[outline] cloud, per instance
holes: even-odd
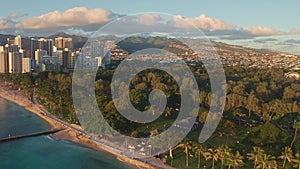
[[[187,18],[180,15],[174,16],[173,19],[173,23],[175,27],[180,28],[191,28],[192,26],[193,25],[200,29],[207,30],[230,30],[235,29],[235,26],[232,25],[216,18],[212,18],[204,14],[201,15],[195,18]],[[190,23],[191,25],[189,26],[185,23]]]
[[[83,36],[88,37],[93,36],[91,35],[95,32],[91,31],[91,32],[83,30],[84,29],[78,28],[69,28],[63,31],[64,32],[71,35]]]
[[[285,33],[275,29],[269,27],[263,26],[249,26],[251,27],[242,28],[246,31],[250,33],[255,36],[266,36],[277,35],[281,35],[285,34]]]
[[[300,34],[300,30],[292,29],[288,32],[284,32],[270,27],[264,26],[251,26],[243,28],[237,28],[237,26],[231,24],[216,18],[212,18],[204,14],[201,15],[195,18],[187,18],[180,15],[174,16],[172,22],[171,22],[175,27],[185,29],[192,28],[192,25],[193,25],[198,28],[211,35],[216,36],[216,35],[221,36],[222,39],[232,40],[243,39],[251,39],[255,37],[264,36],[282,35],[293,34]],[[191,25],[190,25],[186,23],[190,23]]]
[[[76,7],[68,10],[64,12],[55,11],[42,15],[22,20],[17,24],[16,23],[16,28],[35,29],[51,28],[60,27],[86,26],[87,25],[98,24],[108,22],[112,16],[111,12],[107,10],[99,8],[91,9],[84,7]]]
[[[216,36],[220,39],[225,40],[235,40],[248,39],[252,39],[254,38],[254,34],[253,36],[252,34],[241,29],[235,29],[233,30],[225,30],[211,31],[209,34],[205,33],[209,36]]]
[[[284,43],[295,44],[300,44],[300,40],[290,39],[283,42],[286,42]]]
[[[290,34],[300,34],[300,30],[298,30],[294,28],[292,28],[289,33]]]
[[[6,18],[0,18],[0,27],[1,31],[12,32],[23,32],[23,34],[32,35],[32,34],[45,35],[52,34],[59,31],[63,31],[75,34],[90,35],[107,23],[119,17],[121,21],[114,23],[115,22],[110,23],[110,27],[113,27],[112,30],[107,30],[107,33],[114,33],[118,32],[123,33],[133,33],[144,30],[149,32],[149,26],[151,26],[153,32],[175,33],[180,34],[183,36],[194,37],[199,36],[199,31],[194,27],[201,29],[206,36],[222,40],[231,40],[254,39],[257,37],[266,36],[279,35],[300,34],[300,30],[292,29],[288,32],[284,32],[265,26],[252,26],[241,28],[216,18],[210,17],[204,14],[194,18],[189,18],[179,15],[166,17],[158,14],[144,14],[132,16],[131,15],[125,16],[125,19],[121,17],[122,15],[114,13],[108,10],[99,8],[76,7],[63,11],[53,11],[39,16],[17,19],[28,14],[12,13]],[[268,39],[263,40],[259,39],[255,43],[265,43]]]
[[[23,14],[19,13],[15,12],[17,13],[13,13],[8,16],[9,19],[15,19],[29,15],[27,13]]]
[[[156,14],[144,14],[140,16],[139,15],[138,20],[139,24],[151,26],[151,25],[155,25],[160,19],[161,21],[161,19],[160,15]]]
[[[268,38],[264,39],[259,39],[253,40],[253,42],[258,43],[263,43],[274,42],[279,41],[277,39],[273,38]]]
[[[16,27],[15,26],[15,22],[9,19],[0,18],[0,29],[8,29]]]

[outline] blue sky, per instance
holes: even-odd
[[[29,36],[37,32],[46,33],[60,31],[66,29],[76,30],[77,32],[94,31],[92,24],[103,25],[111,20],[113,15],[124,15],[147,12],[162,12],[181,16],[201,29],[207,30],[213,40],[214,39],[227,43],[244,45],[244,46],[261,48],[278,49],[289,52],[300,54],[300,12],[299,8],[300,4],[300,0],[253,0],[249,1],[241,0],[140,0],[136,1],[130,0],[53,0],[49,1],[25,0],[13,0],[15,1],[0,0],[1,5],[0,10],[0,33],[20,34],[25,33]],[[154,21],[158,18],[148,16],[147,19]],[[77,16],[76,17],[64,18],[67,15]],[[42,19],[35,16],[43,16]],[[86,7],[84,8],[74,8],[76,7]],[[85,13],[83,17],[80,16]],[[59,11],[58,13],[53,11]],[[46,14],[50,15],[44,16]]]
[[[0,15],[1,17],[5,17],[12,13],[17,12],[25,14],[28,14],[28,17],[35,16],[56,10],[64,11],[73,7],[84,6],[91,8],[104,8],[116,13],[125,14],[129,14],[143,12],[164,12],[172,14],[182,15],[188,17],[196,17],[202,14],[217,18],[241,27],[248,26],[259,26],[264,25],[284,31],[288,31],[292,28],[296,28],[300,29],[300,12],[299,8],[300,4],[300,0],[253,0],[249,1],[239,0],[141,0],[137,1],[129,0],[67,0],[69,1],[63,0],[39,1],[33,0],[15,0],[13,1],[1,0]]]

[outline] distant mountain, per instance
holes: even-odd
[[[283,52],[265,49],[257,49],[244,47],[235,45],[231,45],[224,43],[212,41],[211,43],[222,59],[223,59],[229,62],[238,62],[245,65],[256,65],[263,62],[270,62],[266,65],[270,66],[281,63],[287,63],[284,67],[299,67],[299,56],[293,55]],[[189,47],[179,41],[175,39],[164,37],[151,36],[147,37],[138,37],[140,36],[126,38],[119,42],[120,38],[112,35],[107,36],[103,36],[96,38],[103,41],[110,40],[115,41],[120,48],[130,53],[144,49],[151,48],[158,48],[166,50],[170,52],[184,55],[186,53],[191,54]],[[57,37],[73,38],[73,46],[75,49],[83,47],[88,40],[88,37],[81,36],[77,35],[70,35],[66,33],[62,32],[58,32],[46,38],[54,39]],[[22,48],[26,50],[26,56],[30,56],[30,49],[31,45],[30,41],[31,37],[22,37]],[[0,34],[0,45],[2,46],[7,43],[7,38],[14,38],[16,35],[8,35]],[[191,42],[191,44],[199,44],[197,39],[185,39]]]
[[[53,39],[53,40],[57,37],[72,38],[73,40],[73,46],[75,49],[80,48],[82,48],[87,41],[89,39],[86,37],[75,35],[70,35],[63,32],[57,32],[59,33],[55,33],[55,34],[48,37],[49,39]]]
[[[139,37],[130,37],[126,38],[118,43],[117,44],[120,48],[130,53],[133,53],[137,51],[149,48],[154,48],[163,49],[173,53],[177,53],[182,54],[186,52],[187,49],[188,51],[188,47],[181,42],[176,39],[163,37],[151,37],[153,36],[145,37],[141,37],[137,36]],[[171,44],[181,45],[182,47],[183,48],[178,48],[170,47]]]
[[[186,42],[193,45],[193,49],[200,51],[210,52],[213,53],[217,52],[219,57],[223,64],[234,66],[256,67],[261,68],[273,67],[289,69],[300,69],[300,64],[299,60],[300,56],[295,55],[277,51],[265,49],[258,49],[250,48],[234,45],[225,44],[225,43],[210,41],[212,42],[206,42],[200,39],[185,39]],[[183,58],[189,61],[199,61],[199,55],[194,55],[194,51],[188,46],[182,42],[176,39],[169,38],[163,37],[153,37],[130,37],[123,40],[117,44],[121,48],[129,53],[133,53],[140,50],[150,48],[157,48],[162,49],[175,54],[179,55]],[[212,44],[213,48],[207,47]]]
[[[58,32],[54,34],[49,36],[48,38],[53,39],[55,39],[57,37],[69,38],[73,37],[72,36],[66,33],[62,32]]]
[[[13,38],[16,36],[12,35],[6,35],[0,34],[0,45],[2,46],[6,44],[7,42],[7,38]]]

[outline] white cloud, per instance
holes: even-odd
[[[6,18],[0,18],[0,30],[14,32],[17,30],[21,30],[25,33],[38,33],[45,34],[46,31],[49,34],[59,31],[63,31],[72,32],[76,34],[90,34],[97,29],[117,16],[122,16],[105,9],[98,8],[92,9],[85,7],[75,7],[62,12],[60,11],[54,11],[38,16],[26,18],[22,18],[17,21],[17,19],[28,14],[12,13]],[[208,36],[212,36],[230,40],[243,39],[250,39],[254,37],[278,35],[300,34],[300,30],[292,29],[288,32],[284,32],[265,26],[251,26],[243,28],[239,28],[234,25],[221,20],[217,18],[212,18],[204,14],[194,18],[187,18],[180,15],[168,18],[163,17],[158,14],[152,14],[148,13],[130,17],[131,16],[126,16],[127,21],[116,29],[129,29],[133,32],[137,29],[145,29],[149,26],[153,26],[153,30],[158,30],[157,32],[161,31],[162,28],[167,28],[167,30],[163,30],[170,32],[175,28],[176,31],[180,30],[184,32],[188,29],[196,27],[203,30]]]
[[[292,28],[289,33],[290,34],[300,34],[300,30],[298,30],[294,28]]]
[[[230,30],[235,29],[235,26],[232,25],[216,18],[212,18],[204,14],[201,15],[195,18],[186,18],[182,16],[178,15],[173,17],[173,24],[178,28],[189,28],[193,25],[200,29],[207,30]],[[191,26],[187,24],[188,23],[192,24]]]
[[[109,21],[112,14],[110,11],[103,9],[99,8],[91,9],[84,7],[76,7],[68,10],[64,12],[55,11],[42,15],[22,20],[17,25],[16,23],[16,28],[35,29],[51,28],[60,27],[84,26],[88,25],[104,23]]]
[[[94,32],[92,31],[90,32],[82,30],[84,29],[77,28],[69,28],[67,29],[62,31],[64,32],[71,35],[84,36],[89,37],[90,35],[91,37]]]
[[[15,26],[15,22],[11,21],[10,19],[6,19],[0,18],[0,29],[8,29],[16,27]]]
[[[269,27],[263,26],[249,26],[251,27],[246,27],[242,29],[250,33],[255,36],[265,36],[278,35],[282,35],[287,33],[285,33],[280,31]]]
[[[155,25],[160,19],[161,21],[161,19],[160,15],[156,14],[144,14],[140,16],[139,15],[138,22],[143,25],[149,25],[147,26]]]

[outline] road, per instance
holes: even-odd
[[[40,105],[37,101],[35,97],[35,95],[33,92],[32,101],[35,105],[39,107],[39,108],[45,116],[46,116],[59,123],[60,123],[65,126],[70,128],[83,134],[89,135],[85,132],[86,131],[77,128],[66,122],[62,120],[61,120],[55,116],[53,115],[43,108],[44,107]]]

